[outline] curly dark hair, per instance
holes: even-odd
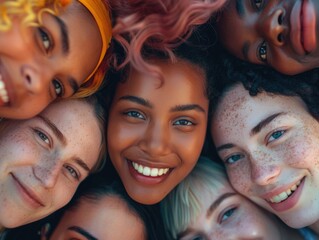
[[[251,96],[255,96],[262,92],[265,92],[277,95],[294,96],[300,97],[306,104],[311,115],[317,119],[319,119],[319,69],[314,69],[310,71],[293,76],[284,75],[266,66],[252,64],[238,59],[221,50],[220,49],[216,56],[214,66],[216,70],[213,77],[213,85],[212,87],[214,91],[213,95],[211,99],[212,109],[214,111],[222,97],[236,84],[241,83],[249,93]]]

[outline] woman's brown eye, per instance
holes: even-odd
[[[257,50],[257,55],[259,59],[263,62],[267,62],[267,46],[265,41],[261,43]]]
[[[258,10],[260,10],[262,8],[263,4],[263,0],[253,0],[254,7]]]
[[[47,53],[51,50],[52,46],[52,42],[49,35],[43,28],[39,27],[38,30],[43,46],[43,47]]]

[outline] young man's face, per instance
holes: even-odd
[[[319,1],[313,0],[285,0],[281,1],[275,0],[230,0],[224,11],[217,20],[217,29],[221,44],[224,45],[226,49],[239,58],[254,63],[267,65],[283,73],[291,75],[299,73],[315,68],[319,66],[319,49],[317,41],[319,36],[318,29],[319,17],[318,19],[319,5]]]

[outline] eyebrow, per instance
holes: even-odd
[[[74,231],[82,235],[88,239],[89,240],[98,240],[98,239],[82,228],[77,226],[72,226],[67,229],[73,231]]]
[[[202,112],[206,112],[200,105],[196,104],[187,104],[185,105],[178,105],[170,109],[172,110],[169,111],[174,112],[185,111],[192,110],[196,110]]]
[[[254,127],[252,129],[250,132],[251,137],[252,136],[260,132],[262,128],[264,128],[266,126],[272,121],[279,116],[283,114],[284,114],[284,112],[280,112],[278,113],[272,114],[272,115],[267,117],[261,121]]]
[[[66,145],[67,141],[65,137],[61,131],[60,131],[56,125],[47,118],[41,115],[38,115],[37,118],[41,119],[52,131],[54,134],[59,140],[63,145],[64,146]],[[75,158],[75,162],[85,170],[85,171],[90,172],[90,169],[85,162],[81,159],[77,157]]]
[[[230,193],[226,193],[222,195],[215,201],[211,204],[207,211],[206,217],[209,218],[212,214],[223,201],[227,198],[231,197],[235,195],[237,195],[237,193],[233,192],[228,192]]]
[[[236,0],[236,6],[235,4],[236,11],[240,18],[242,18],[245,14],[245,10],[243,2],[243,0]]]
[[[226,150],[234,147],[236,145],[229,143],[228,144],[224,144],[218,147],[216,147],[216,150],[219,151]]]
[[[129,95],[125,95],[127,96],[123,96],[118,99],[121,100],[126,100],[142,105],[149,108],[153,108],[153,106],[148,100],[135,96]]]
[[[69,52],[70,47],[69,42],[69,36],[68,29],[66,25],[58,16],[52,15],[56,21],[59,26],[60,29],[61,39],[62,50],[65,55],[67,55]]]
[[[58,129],[56,125],[47,118],[41,115],[38,115],[37,118],[41,119],[52,131],[54,134],[63,145],[65,146],[67,141],[66,140],[66,139],[62,132]]]

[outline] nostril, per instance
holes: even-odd
[[[284,18],[283,13],[281,13],[278,18],[278,24],[281,25],[282,25]]]
[[[32,83],[31,82],[31,78],[30,75],[26,75],[26,79],[28,84]]]
[[[284,40],[284,37],[282,33],[280,33],[277,38],[277,39],[281,44]]]

